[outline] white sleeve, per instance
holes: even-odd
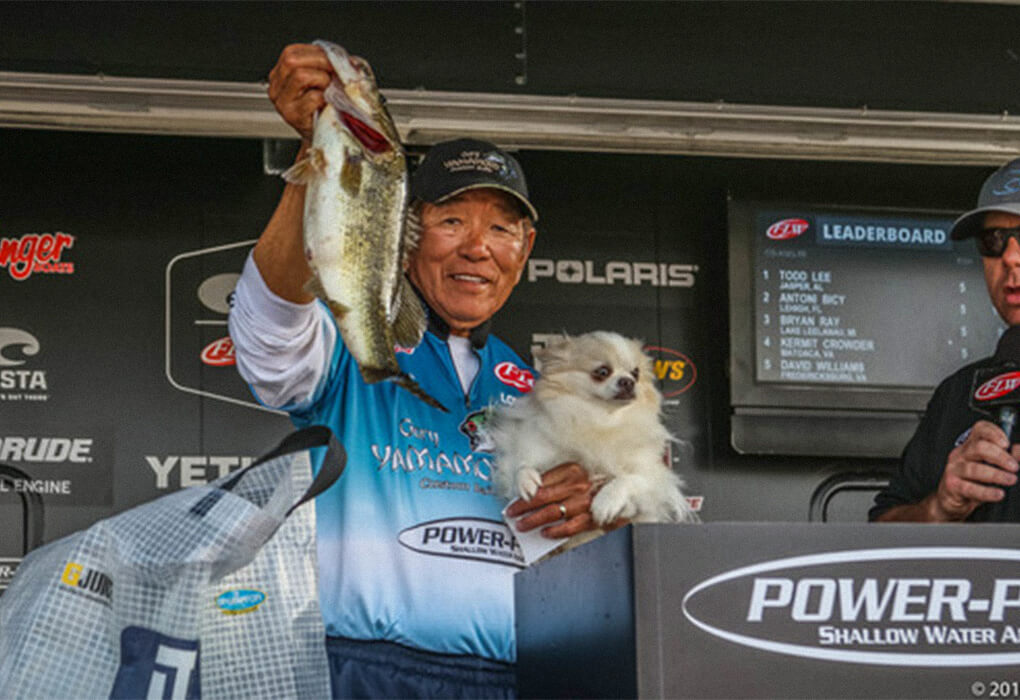
[[[309,403],[327,373],[337,338],[336,328],[326,309],[317,302],[299,304],[287,301],[276,295],[268,288],[250,254],[235,289],[228,321],[229,334],[234,344],[238,371],[264,405],[274,408],[298,408]]]

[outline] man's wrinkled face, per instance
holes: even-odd
[[[1010,238],[1001,256],[997,257],[983,257],[984,273],[989,296],[994,306],[1007,325],[1020,325],[1020,243],[1014,238]],[[1014,228],[1020,226],[1020,216],[1003,212],[991,212],[985,215],[983,229]]]
[[[536,233],[529,220],[523,217],[514,197],[498,189],[482,188],[469,190],[439,204],[425,203],[421,211],[422,232],[418,246],[410,258],[407,273],[431,307],[449,326],[454,335],[467,336],[470,330],[486,321],[501,308],[520,279],[533,245]]]

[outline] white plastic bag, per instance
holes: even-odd
[[[35,698],[74,697],[188,698],[209,697],[329,697],[329,677],[318,598],[314,506],[297,507],[330,486],[344,468],[345,452],[328,429],[317,426],[292,433],[278,448],[248,467],[205,486],[192,487],[143,504],[29,553],[0,601],[0,697]],[[328,454],[313,484],[309,450],[323,446]]]

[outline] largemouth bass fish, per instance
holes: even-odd
[[[367,384],[390,379],[434,407],[447,410],[398,367],[394,346],[415,347],[420,342],[426,326],[424,309],[403,273],[404,259],[417,240],[418,225],[407,217],[408,177],[405,155],[397,131],[379,93],[369,63],[331,42],[315,41],[325,51],[337,74],[324,93],[326,105],[316,119],[312,143],[306,156],[283,174],[285,180],[306,185],[303,225],[305,255],[314,274],[308,289],[326,302],[336,318],[340,333]]]

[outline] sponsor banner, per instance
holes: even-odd
[[[739,645],[771,653],[839,663],[931,667],[1016,666],[1020,663],[1020,554],[1019,550],[976,547],[894,547],[819,553],[773,560],[727,571],[697,583],[683,598],[684,617],[706,633]]]
[[[563,671],[562,685],[584,695],[614,682],[617,696],[649,695],[653,697],[900,698],[1002,697],[1003,681],[1015,680],[1020,663],[1020,549],[1016,549],[1016,525],[837,524],[730,522],[691,525],[639,524],[616,531],[515,575],[518,658],[526,671],[537,658]],[[606,670],[598,665],[608,647],[618,662]],[[596,638],[605,643],[595,651],[583,641]],[[739,673],[717,673],[719,669],[739,669]],[[558,625],[548,625],[549,615],[555,615]],[[588,573],[596,568],[605,575],[593,577]]]
[[[653,366],[659,389],[664,399],[670,399],[685,393],[695,384],[698,375],[697,368],[692,360],[682,352],[666,347],[647,345],[643,350],[653,358]]]
[[[427,522],[402,530],[398,537],[400,544],[414,552],[429,555],[476,560],[520,568],[525,566],[523,554],[516,538],[504,522],[479,518],[452,518]]]
[[[69,251],[74,245],[76,237],[63,232],[27,233],[10,237],[0,237],[0,278],[6,277],[16,282],[22,282],[35,275],[71,275],[75,273],[75,263],[68,259],[70,255]]]
[[[576,259],[529,258],[527,269],[527,282],[537,282],[546,280],[567,285],[641,287],[691,288],[695,286],[699,266],[695,264],[676,262]]]
[[[250,456],[224,455],[145,455],[143,459],[152,472],[155,480],[154,486],[158,490],[174,490],[199,485],[203,485],[250,465],[255,459]]]
[[[188,393],[274,413],[282,413],[262,406],[254,398],[236,370],[233,344],[227,333],[227,321],[232,293],[254,240],[235,243],[183,253],[171,259],[166,268],[166,326],[165,369],[168,382],[177,389]]]
[[[48,401],[50,397],[50,385],[43,346],[35,333],[27,328],[13,327],[0,327],[0,402],[21,403],[35,403]]]
[[[202,351],[200,355],[200,359],[204,365],[212,367],[231,367],[236,365],[236,360],[234,348],[232,340],[228,335],[213,341],[206,346]]]
[[[93,427],[77,429],[64,425],[50,431],[37,425],[31,426],[0,428],[0,460],[5,478],[0,480],[0,494],[21,494],[40,498],[45,505],[112,506],[113,462],[113,448],[112,431]]]

